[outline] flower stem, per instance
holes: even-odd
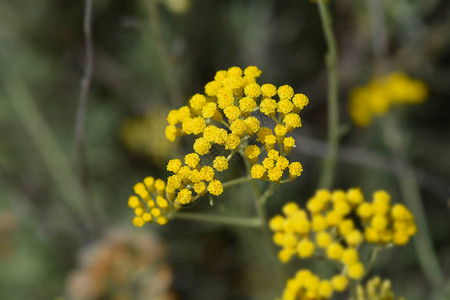
[[[328,147],[325,161],[322,172],[322,176],[320,180],[320,186],[328,189],[332,187],[333,183],[337,159],[339,136],[338,94],[338,83],[337,60],[337,48],[332,26],[332,20],[328,5],[322,0],[318,0],[319,11],[328,51],[326,58],[326,63],[328,70]]]
[[[415,177],[411,169],[403,167],[397,164],[397,171],[400,173],[398,177],[401,192],[403,200],[411,210],[415,218],[418,229],[416,237],[413,239],[420,265],[423,271],[435,290],[441,289],[444,282],[444,277],[432,242],[427,220],[425,215],[419,188]],[[402,159],[405,160],[405,153],[406,149],[405,140],[397,122],[392,118],[386,118],[385,122],[382,121],[383,137],[392,154],[397,157],[397,161]]]
[[[258,218],[253,218],[225,216],[207,214],[195,213],[176,212],[173,217],[177,219],[192,220],[206,222],[219,224],[236,226],[253,227],[257,228],[262,226],[262,221]]]
[[[252,181],[251,177],[247,176],[242,177],[238,178],[237,178],[226,182],[222,184],[223,188],[229,187],[234,185],[250,181],[251,179]]]

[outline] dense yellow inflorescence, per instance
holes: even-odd
[[[402,297],[397,298],[392,290],[391,283],[389,280],[382,280],[377,276],[367,281],[366,285],[364,286],[360,284],[357,287],[357,291],[356,300],[406,300]]]
[[[368,84],[362,87],[355,88],[350,95],[349,107],[351,116],[356,125],[361,126],[366,126],[370,124],[374,116],[384,115],[393,104],[418,104],[423,102],[427,98],[428,90],[424,82],[410,78],[405,74],[401,72],[394,72],[385,76],[372,79]]]
[[[269,226],[275,232],[273,239],[276,244],[282,247],[279,256],[280,261],[287,262],[293,255],[303,259],[315,257],[325,257],[341,266],[343,271],[329,280],[323,280],[307,270],[300,270],[294,278],[289,280],[282,298],[286,300],[303,299],[328,299],[334,291],[342,291],[346,289],[349,280],[359,280],[365,275],[366,267],[360,259],[358,250],[361,244],[365,242],[381,247],[385,246],[406,244],[417,231],[412,213],[402,204],[391,205],[389,194],[384,191],[378,191],[373,194],[372,201],[366,201],[360,189],[354,188],[347,191],[337,190],[332,192],[323,189],[318,191],[307,203],[306,210],[299,208],[297,204],[293,202],[287,203],[283,208],[284,216],[278,215],[271,219]]]
[[[309,101],[304,94],[294,94],[293,88],[287,85],[277,87],[271,84],[260,85],[255,81],[262,73],[256,66],[249,66],[243,70],[237,66],[216,72],[213,80],[205,85],[204,94],[194,94],[186,106],[170,111],[167,117],[168,124],[165,130],[165,134],[168,140],[174,142],[179,136],[192,135],[196,136],[193,146],[193,152],[185,156],[184,161],[177,159],[170,160],[166,168],[173,174],[168,177],[164,192],[160,196],[168,201],[168,210],[191,203],[207,193],[219,197],[223,192],[223,184],[216,176],[229,168],[228,162],[237,152],[250,161],[249,175],[254,179],[265,180],[278,183],[284,178],[292,180],[301,175],[303,169],[300,162],[290,162],[286,157],[295,145],[295,138],[286,135],[302,125],[299,114]],[[140,207],[132,207],[136,212],[135,225],[140,226],[147,220],[154,220],[150,211],[144,216]],[[218,147],[227,156],[216,156],[212,163],[202,158]],[[273,128],[261,126],[260,118],[272,119]],[[140,197],[144,203],[149,200]],[[161,216],[167,219],[162,210]]]
[[[302,125],[299,113],[310,102],[304,94],[294,94],[294,90],[288,85],[277,87],[271,84],[258,85],[256,78],[260,76],[261,72],[257,67],[249,66],[245,70],[235,67],[217,72],[213,80],[205,85],[205,95],[197,94],[190,99],[189,106],[184,106],[177,110],[171,111],[167,119],[169,124],[166,128],[166,136],[171,141],[175,141],[178,136],[195,134],[197,138],[194,143],[194,152],[201,156],[207,155],[214,145],[228,149],[231,155],[235,152],[241,152],[252,162],[251,178],[275,182],[279,182],[285,174],[292,179],[298,178],[303,170],[300,162],[289,162],[286,157],[295,145],[295,139],[286,135]],[[274,128],[262,127],[258,115],[264,115],[273,120],[275,124]],[[219,166],[216,170],[221,172],[225,166]]]

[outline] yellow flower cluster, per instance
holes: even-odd
[[[367,281],[365,287],[360,284],[357,287],[357,291],[356,300],[397,300],[395,299],[401,300],[405,300],[404,296],[397,299],[391,287],[391,282],[388,280],[382,280],[377,276]]]
[[[223,183],[216,178],[216,173],[228,170],[228,161],[238,152],[251,162],[250,177],[279,183],[285,173],[293,180],[301,175],[302,169],[300,162],[290,162],[286,157],[295,145],[295,139],[286,135],[302,125],[299,114],[309,101],[304,94],[294,94],[294,90],[288,85],[277,87],[271,84],[260,85],[255,81],[262,73],[256,66],[250,66],[243,70],[238,67],[232,67],[227,70],[218,71],[213,80],[205,85],[205,93],[192,96],[188,105],[169,112],[167,119],[168,124],[165,130],[165,134],[168,140],[174,142],[179,136],[190,135],[197,136],[193,145],[193,152],[186,155],[183,162],[179,159],[170,160],[166,169],[173,173],[167,180],[167,184],[158,192],[159,197],[166,201],[168,209],[191,203],[208,192],[212,195],[219,196],[223,191]],[[149,195],[150,189],[145,183],[138,183],[135,192],[141,199],[133,198],[131,207],[135,209],[136,217],[134,223],[138,226],[155,219],[161,224],[167,222],[167,215],[162,207],[150,207],[150,212],[145,211],[138,203],[153,201]],[[218,147],[228,151],[228,155],[215,157],[211,165],[202,164],[202,157],[210,153],[213,147]],[[276,122],[274,128],[262,127],[257,114],[266,116]],[[156,216],[151,212],[155,209],[160,212]],[[161,216],[165,218],[158,221]]]
[[[256,179],[279,182],[287,169],[290,178],[294,179],[302,173],[302,165],[298,162],[290,163],[286,156],[295,146],[295,139],[286,135],[302,125],[299,113],[310,102],[304,94],[294,94],[294,90],[288,85],[277,87],[271,84],[259,85],[255,79],[261,75],[261,71],[255,66],[250,66],[243,70],[237,67],[232,67],[226,71],[222,70],[217,72],[213,80],[205,85],[205,95],[197,94],[190,99],[189,106],[184,106],[177,110],[171,111],[167,119],[169,124],[166,128],[166,136],[171,141],[175,141],[178,136],[188,135],[192,134],[198,136],[194,144],[194,151],[201,156],[208,154],[213,145],[221,146],[232,153],[240,151],[252,162],[251,176]],[[259,120],[256,116],[261,113],[274,120],[276,124],[275,128],[262,127]],[[255,136],[258,144],[249,144]],[[261,153],[264,148],[268,156],[262,157]]]
[[[175,199],[174,206],[179,206],[191,203],[196,199],[208,192],[213,195],[218,196],[223,193],[223,187],[221,182],[215,178],[215,171],[220,172],[228,169],[228,159],[223,156],[217,156],[213,162],[213,167],[201,164],[199,155],[196,153],[190,153],[184,157],[184,164],[178,159],[170,160],[166,169],[174,174],[168,178],[166,191],[170,199]],[[194,191],[197,195],[192,195]]]
[[[296,277],[289,281],[283,296],[284,300],[295,299],[299,295],[306,295],[304,299],[328,299],[334,291],[342,291],[346,289],[349,279],[360,280],[365,273],[365,266],[360,260],[358,250],[359,246],[365,241],[372,244],[383,245],[391,244],[396,245],[404,245],[416,231],[416,227],[413,216],[406,207],[401,204],[390,205],[390,196],[384,191],[374,192],[372,202],[366,202],[360,188],[353,188],[345,192],[341,190],[330,191],[322,189],[317,191],[315,195],[307,201],[306,210],[299,208],[297,204],[293,202],[287,203],[283,208],[284,216],[278,215],[271,219],[269,226],[275,233],[273,237],[274,242],[283,248],[279,253],[280,261],[287,262],[294,254],[303,259],[318,256],[322,256],[341,265],[343,270],[342,274],[334,276],[331,280],[321,280],[315,275],[311,274],[307,276],[304,272],[299,272]]]
[[[166,183],[160,179],[155,179],[152,177],[146,177],[143,181],[138,183],[133,187],[135,195],[131,195],[128,200],[128,206],[134,210],[135,216],[133,220],[133,224],[138,227],[142,227],[146,223],[150,223],[155,222],[161,225],[165,225],[168,221],[167,213],[172,209],[172,205],[165,196]]]
[[[351,117],[357,126],[366,126],[370,124],[374,116],[379,116],[385,114],[393,104],[418,104],[424,102],[428,94],[427,86],[422,81],[409,78],[405,73],[399,72],[394,72],[385,76],[376,78],[370,81],[366,86],[356,88],[351,92],[349,105]]]

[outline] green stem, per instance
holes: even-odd
[[[365,274],[363,277],[367,276],[372,268],[373,268],[374,264],[375,264],[376,258],[378,254],[382,249],[381,247],[377,246],[375,246],[372,251],[370,255],[369,261],[366,269]]]
[[[251,179],[252,181],[251,177],[247,176],[242,177],[238,178],[237,178],[226,182],[222,184],[223,188],[229,187],[234,185],[250,181]]]
[[[166,40],[163,35],[158,8],[157,0],[146,0],[150,20],[150,24],[152,32],[153,37],[156,43],[156,46],[162,67],[165,79],[170,96],[171,104],[176,106],[184,101],[181,89],[177,79],[174,65],[170,57],[170,50]]]
[[[358,290],[357,292],[358,286],[358,281],[354,280],[350,280],[350,299],[352,300],[356,300],[358,299],[357,294],[358,296]]]
[[[318,4],[322,27],[327,45],[328,51],[326,58],[326,63],[328,70],[328,147],[325,161],[322,172],[322,176],[320,180],[320,186],[328,189],[332,187],[333,183],[337,159],[339,136],[338,94],[338,83],[337,60],[337,48],[332,26],[332,20],[328,5],[322,0],[318,0]]]
[[[206,222],[219,224],[236,226],[253,227],[257,228],[262,226],[262,222],[261,222],[260,218],[244,218],[227,216],[213,215],[210,214],[192,213],[177,212],[172,216],[177,219],[192,220]]]
[[[421,267],[423,271],[435,290],[440,289],[444,282],[444,277],[436,254],[432,242],[427,220],[425,215],[419,188],[415,177],[411,169],[401,166],[397,166],[397,171],[400,173],[398,177],[401,192],[403,200],[414,215],[418,230],[416,236],[413,240]],[[393,118],[388,118],[382,123],[384,139],[392,154],[399,160],[405,160],[406,153],[406,147],[402,132],[397,123]]]
[[[87,221],[83,218],[87,215],[87,209],[83,204],[84,197],[81,186],[74,172],[68,159],[58,143],[53,132],[41,113],[32,96],[24,84],[17,71],[11,66],[11,71],[7,79],[6,92],[13,108],[16,112],[19,120],[28,134],[31,140],[34,144],[48,172],[54,183],[54,187],[58,190],[61,197],[66,204],[71,209],[70,213],[77,216],[75,222],[79,223],[81,219],[84,226],[86,225],[83,221]]]

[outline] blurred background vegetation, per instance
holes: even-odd
[[[257,65],[263,72],[262,82],[290,85],[310,98],[310,104],[303,113],[303,127],[296,131],[299,142],[293,156],[301,161],[305,170],[300,179],[279,189],[268,205],[268,216],[274,215],[287,200],[303,204],[316,190],[326,149],[327,125],[327,72],[324,61],[326,47],[316,4],[303,0],[216,1],[198,0],[94,0],[92,9],[93,71],[86,113],[86,181],[79,179],[80,161],[74,153],[76,115],[85,63],[85,44],[83,31],[84,1],[76,0],[7,1],[0,1],[0,291],[1,299],[269,299],[281,294],[284,280],[294,274],[296,266],[283,267],[284,278],[276,278],[268,263],[275,258],[258,230],[233,228],[187,221],[173,221],[164,227],[154,226],[138,229],[131,226],[132,213],[125,205],[133,184],[148,175],[166,178],[166,160],[188,153],[191,146],[185,141],[171,145],[164,138],[165,116],[168,110],[181,106],[220,70],[235,66]],[[395,292],[410,299],[448,299],[444,289],[449,286],[450,262],[450,225],[449,221],[450,179],[450,2],[443,0],[335,0],[331,4],[339,53],[340,96],[339,111],[343,128],[335,188],[361,187],[368,197],[376,189],[386,189],[396,201],[403,201],[399,179],[405,171],[417,180],[430,235],[446,283],[437,285],[421,269],[413,243],[384,253],[373,272],[392,279]],[[348,112],[348,98],[352,88],[366,84],[372,77],[398,69],[425,82],[430,90],[428,101],[420,105],[399,108],[390,113],[397,121],[407,146],[401,158],[393,156],[383,141],[382,129],[376,123],[362,129],[353,125]],[[251,214],[248,189],[243,186],[233,191],[233,198],[228,191],[210,209],[207,201],[202,201],[190,210],[227,211],[232,214]],[[241,168],[237,159],[235,169]]]

